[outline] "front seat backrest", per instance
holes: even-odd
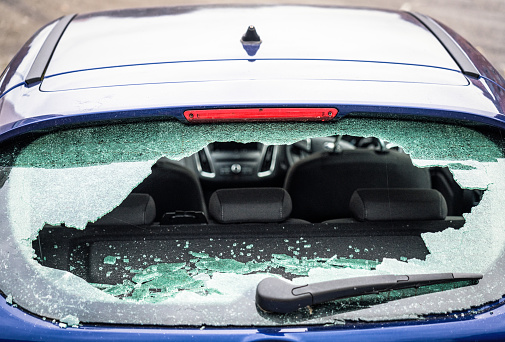
[[[432,188],[428,169],[417,168],[412,163],[410,157],[406,154],[392,150],[380,151],[361,149],[356,150],[346,150],[339,153],[325,153],[317,154],[300,161],[292,166],[286,177],[285,188],[291,196],[293,206],[292,217],[307,220],[313,222],[320,222],[332,219],[352,217],[349,207],[349,201],[354,191],[359,188]]]
[[[198,179],[195,174],[185,167],[164,157],[158,160],[152,167],[152,173],[140,184],[132,191],[135,193],[147,193],[153,198],[156,205],[156,216],[155,221],[159,222],[165,213],[169,212],[184,211],[194,211],[206,213],[206,208],[202,190]]]

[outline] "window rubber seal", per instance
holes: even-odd
[[[25,78],[25,84],[30,87],[39,83],[43,80],[47,68],[55,50],[63,34],[70,23],[76,16],[78,14],[73,14],[61,17],[46,39],[36,57],[30,69]]]
[[[437,38],[454,60],[465,75],[476,78],[480,78],[481,74],[469,57],[449,34],[435,21],[431,18],[422,14],[418,13],[407,12],[420,22]]]

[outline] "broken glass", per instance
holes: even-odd
[[[14,156],[4,156],[2,166],[10,168],[7,181],[0,190],[0,219],[7,223],[3,225],[0,265],[0,288],[29,311],[72,325],[88,321],[149,324],[265,325],[295,323],[330,323],[345,320],[375,320],[412,318],[431,313],[440,313],[465,309],[501,298],[505,281],[498,270],[502,267],[505,238],[501,205],[505,188],[505,162],[501,146],[478,130],[449,124],[378,119],[344,119],[334,123],[268,123],[216,124],[188,126],[175,121],[157,121],[74,129],[48,134],[34,141]],[[379,138],[401,147],[411,156],[417,167],[447,166],[462,188],[486,190],[479,204],[464,216],[466,225],[459,229],[450,227],[441,232],[421,234],[429,253],[424,260],[400,255],[396,258],[367,259],[365,253],[374,246],[350,246],[347,254],[321,256],[317,242],[301,239],[284,241],[285,250],[275,253],[256,250],[256,241],[245,241],[243,246],[230,246],[227,257],[207,253],[205,249],[194,249],[189,240],[180,242],[180,248],[187,251],[187,259],[172,263],[163,261],[162,256],[152,256],[153,262],[142,267],[132,268],[130,261],[134,256],[109,254],[101,257],[104,272],[112,278],[116,272],[127,274],[127,278],[113,284],[90,283],[68,272],[41,266],[35,259],[32,244],[41,229],[49,225],[64,229],[82,229],[114,209],[144,179],[151,173],[151,167],[162,155],[174,160],[190,156],[213,141],[260,142],[267,144],[290,144],[309,137],[343,135]],[[354,311],[345,310],[326,317],[290,318],[276,323],[257,313],[252,299],[256,283],[277,271],[290,274],[293,283],[316,282],[365,275],[456,272],[477,272],[485,274],[479,286],[452,290],[453,296],[445,292],[431,293],[420,302],[416,296],[371,307],[365,305]],[[195,310],[199,315],[151,314],[150,305],[164,305]],[[11,279],[10,273],[21,264],[24,272],[20,280]],[[223,305],[237,304],[236,309],[224,310]],[[104,305],[115,307],[112,311],[97,309]],[[23,279],[36,279],[28,287]],[[317,255],[308,256],[306,251],[314,251]],[[110,314],[115,310],[122,315]]]

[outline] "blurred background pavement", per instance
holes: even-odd
[[[418,12],[428,15],[446,24],[468,40],[483,53],[500,72],[505,76],[505,0],[363,0],[328,0],[300,1],[294,0],[286,1],[280,0],[272,1],[264,0],[253,2],[257,4],[305,4],[361,6],[391,9],[399,9]],[[11,59],[24,43],[38,28],[51,21],[66,14],[135,7],[176,6],[198,4],[250,4],[251,1],[237,0],[231,1],[195,0],[75,0],[0,0],[0,73],[5,68]]]

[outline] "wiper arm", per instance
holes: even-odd
[[[436,274],[394,275],[384,275],[360,277],[328,281],[303,285],[295,285],[281,279],[272,277],[264,279],[258,284],[256,292],[256,303],[258,307],[267,312],[280,313],[288,313],[296,310],[302,307],[318,304],[338,299],[382,292],[393,290],[409,288],[415,288],[429,285],[462,281],[477,281],[484,276],[480,274],[468,273],[434,273]]]

